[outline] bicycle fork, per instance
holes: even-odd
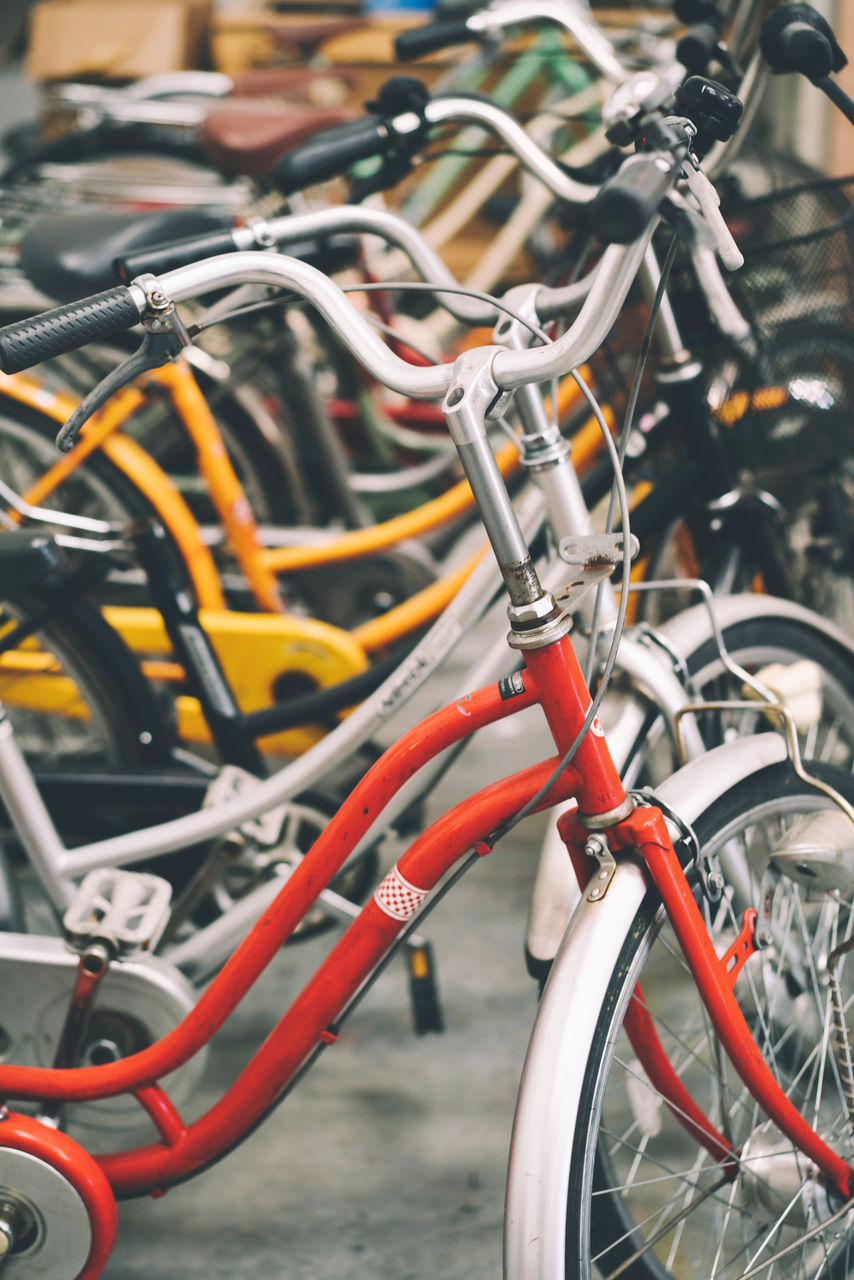
[[[561,820],[561,833],[580,879],[585,880],[591,833],[600,833],[612,853],[629,848],[638,850],[663,901],[712,1024],[737,1073],[766,1114],[791,1141],[813,1161],[845,1201],[850,1199],[854,1170],[824,1142],[789,1099],[763,1057],[734,995],[734,984],[740,968],[756,948],[749,913],[734,947],[720,961],[672,843],[662,811],[652,806],[637,807],[623,787],[596,719],[571,758],[579,777],[578,808]],[[571,622],[540,585],[486,439],[485,418],[501,412],[503,397],[491,374],[492,355],[474,352],[461,356],[443,408],[510,596],[511,646],[523,652],[527,668],[560,754],[567,753],[586,716],[590,695],[568,637]],[[635,1025],[636,1052],[649,1075],[662,1083],[665,1099],[695,1137],[723,1164],[728,1176],[735,1176],[736,1154],[729,1140],[715,1129],[690,1097],[666,1057],[650,1018],[642,1029]]]
[[[653,806],[642,806],[606,830],[608,845],[615,852],[630,848],[638,850],[661,897],[701,997],[721,1043],[743,1083],[766,1114],[789,1139],[814,1162],[845,1202],[852,1194],[852,1168],[824,1142],[788,1098],[763,1057],[734,995],[735,980],[744,963],[757,949],[752,937],[756,911],[745,911],[741,933],[724,956],[719,958],[673,845],[662,811]],[[715,1128],[688,1093],[666,1055],[638,989],[626,1022],[627,1032],[644,1070],[662,1092],[664,1099],[686,1130],[722,1163],[729,1178],[737,1174],[736,1152],[727,1138]],[[586,881],[590,830],[571,810],[558,824],[574,865]]]

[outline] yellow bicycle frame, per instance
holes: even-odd
[[[182,554],[200,606],[202,624],[211,638],[243,711],[272,704],[276,678],[293,671],[308,675],[320,688],[337,683],[366,668],[369,654],[378,654],[432,621],[450,601],[485,552],[486,546],[458,570],[441,578],[385,614],[348,631],[284,613],[275,575],[373,554],[408,538],[416,538],[464,514],[474,504],[467,481],[460,481],[445,494],[408,513],[368,529],[354,531],[317,546],[264,550],[246,497],[226,453],[218,427],[188,365],[179,361],[147,376],[166,389],[197,450],[202,472],[239,562],[249,577],[256,599],[266,602],[265,614],[228,612],[217,567],[196,521],[174,483],[144,449],[119,429],[144,402],[144,391],[136,385],[122,390],[86,425],[75,448],[52,465],[22,496],[30,505],[40,505],[99,447],[142,494]],[[169,660],[171,650],[161,617],[154,609],[114,607],[104,611],[153,679],[176,685],[184,679],[182,666]],[[3,654],[0,672],[32,677],[14,685],[14,704],[45,711],[62,707],[66,715],[84,715],[83,703],[74,700],[41,654]],[[26,376],[0,374],[0,392],[63,423],[76,405],[72,397],[49,390]],[[193,743],[208,740],[198,701],[180,693],[176,700],[180,735]],[[264,739],[264,748],[291,756],[305,750],[323,734],[321,728],[308,726]],[[573,439],[573,460],[579,469],[588,464],[600,445],[598,426],[591,420]],[[518,466],[518,451],[509,441],[495,456],[503,475]],[[569,382],[561,390],[563,412],[577,395]]]

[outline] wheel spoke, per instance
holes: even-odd
[[[819,1275],[841,1280],[848,1242],[835,1225],[844,1219],[811,1163],[769,1121],[726,1058],[667,922],[654,925],[649,950],[623,980],[633,984],[621,1007],[625,1008],[641,984],[646,1008],[676,1074],[712,1123],[727,1134],[737,1154],[737,1167],[723,1170],[693,1138],[689,1120],[657,1093],[621,1031],[613,1035],[598,1135],[599,1170],[589,1196],[596,1246],[589,1254],[604,1276],[656,1280],[665,1274],[679,1280],[701,1274],[707,1280],[740,1280],[754,1274],[776,1280],[814,1280]],[[762,811],[720,833],[712,854],[727,850],[721,865],[741,866],[750,873],[715,907],[705,906],[705,919],[720,956],[739,932],[744,907],[758,903],[762,886],[772,885],[772,941],[748,959],[736,979],[735,994],[760,1050],[788,1096],[827,1143],[843,1155],[852,1148],[843,1089],[835,1054],[829,986],[824,973],[828,954],[854,935],[854,912],[847,898],[806,891],[786,873],[770,881],[765,871],[787,828],[802,810],[783,799],[776,810]],[[844,1010],[854,1005],[849,979],[854,967],[847,957],[839,965]],[[638,1088],[649,1092],[649,1106],[637,1095]],[[808,808],[824,805],[822,798],[810,798]]]

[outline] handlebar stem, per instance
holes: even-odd
[[[557,541],[569,536],[585,536],[594,533],[592,521],[572,459],[570,443],[547,413],[540,388],[529,384],[517,389],[514,398],[514,407],[524,432],[518,441],[523,463],[544,495],[554,535]],[[538,305],[540,286],[528,284],[515,287],[503,296],[518,318],[503,318],[492,334],[497,345],[523,351],[531,346],[532,332],[523,322],[523,318],[539,325],[541,318]],[[607,578],[599,585],[599,621],[610,625],[617,617],[616,594]],[[592,592],[581,601],[581,613],[589,619],[594,601]]]
[[[486,418],[499,416],[506,400],[492,377],[492,365],[497,352],[496,347],[463,352],[454,366],[453,379],[443,402],[443,413],[477,503],[481,518],[509,593],[512,608],[518,610],[542,600],[545,594],[540,584],[526,543],[487,437]]]

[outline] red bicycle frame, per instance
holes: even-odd
[[[0,1066],[0,1096],[65,1103],[133,1093],[160,1133],[158,1142],[96,1158],[115,1194],[126,1196],[159,1191],[205,1167],[249,1133],[314,1051],[338,1038],[337,1020],[432,890],[466,851],[490,852],[490,836],[546,784],[582,726],[591,699],[567,635],[527,652],[524,675],[481,689],[436,712],[397,742],[368,772],[188,1016],[161,1041],[125,1059],[104,1066],[64,1069]],[[558,757],[527,768],[489,786],[447,812],[415,841],[387,876],[227,1092],[199,1119],[186,1125],[158,1082],[199,1050],[222,1025],[396,791],[428,760],[481,728],[537,703],[541,706],[558,750]],[[665,904],[715,1028],[742,1079],[762,1107],[797,1147],[808,1154],[847,1200],[853,1170],[824,1143],[788,1099],[764,1061],[734,997],[732,967],[716,955],[659,809],[639,806],[621,821],[593,820],[626,808],[626,796],[597,722],[536,808],[575,798],[578,806],[561,819],[561,832],[576,868],[585,868],[589,823],[604,827],[613,852],[630,847],[639,850]],[[694,1138],[708,1148],[728,1173],[737,1155],[688,1096],[664,1053],[652,1021],[637,1013],[631,1035],[642,1064]]]

